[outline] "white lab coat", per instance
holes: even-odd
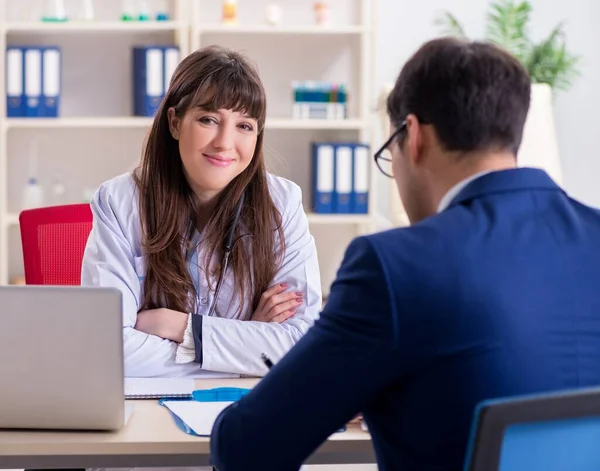
[[[270,355],[274,361],[280,358],[302,337],[317,318],[321,307],[321,284],[314,238],[309,232],[308,221],[303,209],[300,188],[293,182],[268,174],[268,183],[272,198],[282,217],[286,248],[282,264],[272,283],[288,283],[288,290],[303,292],[304,301],[293,317],[280,324],[232,319],[240,302],[233,297],[233,279],[230,271],[225,275],[217,306],[221,317],[207,315],[213,296],[201,276],[197,315],[203,315],[202,337],[203,357],[202,367],[196,363],[179,364],[174,361],[178,343],[135,330],[136,316],[141,307],[143,282],[145,274],[145,259],[141,244],[141,232],[137,189],[131,174],[124,174],[102,184],[92,199],[93,225],[84,254],[82,268],[82,285],[119,288],[123,297],[123,324],[125,375],[129,377],[202,377],[203,372],[211,371],[261,376],[267,372],[260,359],[261,352]],[[251,244],[251,236],[240,240]]]

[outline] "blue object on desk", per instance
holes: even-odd
[[[187,434],[195,436],[200,436],[194,432],[183,420],[169,409],[167,408],[173,419],[178,428]],[[159,405],[165,406],[165,402],[172,401],[182,401],[193,400],[190,398],[179,397],[175,398],[163,398],[158,401]]]
[[[165,406],[165,402],[172,401],[187,401],[210,402],[235,402],[250,392],[250,389],[230,387],[220,387],[206,390],[194,390],[191,397],[166,397],[159,400],[159,405]],[[178,416],[168,409],[176,424],[181,430],[187,434],[195,436],[201,436],[196,433]]]
[[[250,389],[230,387],[220,387],[206,390],[194,390],[191,397],[169,397],[161,398],[158,402],[160,406],[165,406],[165,402],[172,401],[187,401],[210,402],[233,402],[237,401],[249,393]],[[176,424],[181,430],[187,434],[195,436],[201,436],[196,433],[177,415],[168,409]],[[344,432],[347,428],[344,426],[335,433]]]
[[[197,401],[204,402],[234,402],[240,399],[249,393],[250,389],[230,387],[221,387],[205,390],[196,390],[192,392],[192,398]]]

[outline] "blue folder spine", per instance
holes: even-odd
[[[24,47],[10,46],[6,48],[5,69],[6,107],[7,117],[21,117],[25,116],[25,95],[24,91],[25,85],[24,62]]]
[[[350,213],[353,205],[352,196],[353,148],[351,144],[340,144],[336,146],[335,155],[335,193],[334,212],[342,214]]]
[[[41,48],[42,56],[42,100],[40,112],[41,116],[46,117],[51,117],[55,118],[59,116],[61,89],[61,48],[54,46]]]
[[[328,214],[334,212],[334,200],[335,196],[334,191],[335,167],[335,145],[328,143],[313,143],[312,148],[312,208],[315,213]]]
[[[35,47],[24,47],[24,65],[25,87],[25,117],[36,118],[43,116],[42,109],[42,52],[41,48]]]
[[[164,47],[154,46],[147,47],[133,47],[133,93],[134,99],[133,114],[137,116],[144,116],[149,117],[154,116],[163,98],[165,89],[164,82]]]
[[[353,181],[352,190],[352,212],[358,214],[367,214],[369,207],[368,203],[369,199],[370,175],[370,171],[369,146],[362,144],[355,144],[353,147],[353,166],[352,177]]]

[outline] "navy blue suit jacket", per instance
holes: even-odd
[[[332,433],[359,412],[364,412],[381,470],[461,470],[474,406],[483,399],[600,384],[600,213],[569,198],[543,171],[534,169],[513,169],[486,174],[468,184],[443,212],[412,226],[358,238],[350,244],[321,318],[247,397],[227,409],[216,422],[211,441],[212,460],[219,471],[255,470],[294,471]]]

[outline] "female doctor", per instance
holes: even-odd
[[[129,377],[201,377],[204,371],[261,376],[267,372],[259,357],[263,352],[275,359],[282,357],[302,336],[318,316],[321,305],[320,279],[315,246],[301,202],[301,191],[295,183],[266,173],[263,146],[267,99],[259,75],[240,54],[213,45],[190,54],[177,66],[165,97],[156,114],[143,153],[140,166],[134,171],[103,183],[91,201],[94,222],[85,251],[82,269],[82,285],[119,288],[123,297],[125,375]]]

